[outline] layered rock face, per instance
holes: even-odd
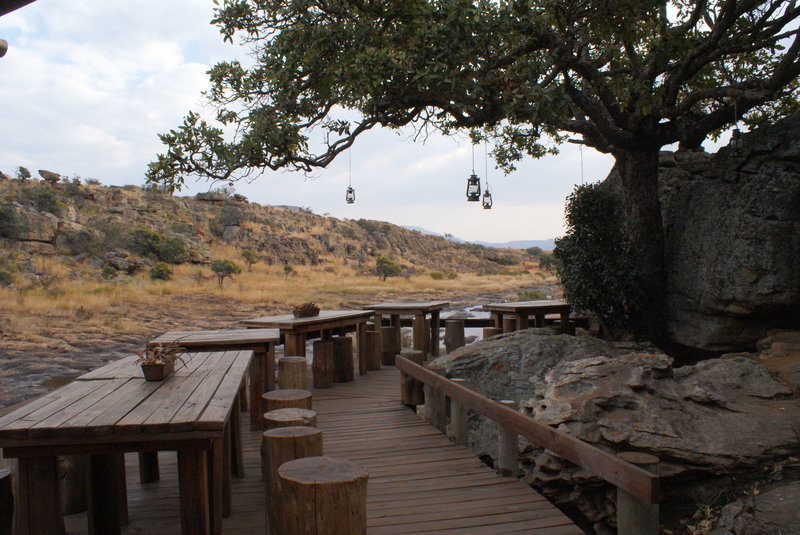
[[[728,358],[707,360],[693,366],[674,367],[672,358],[645,346],[607,342],[588,337],[551,334],[541,328],[507,334],[466,347],[436,362],[445,365],[447,376],[465,378],[469,385],[492,399],[516,399],[533,418],[610,452],[640,451],[659,456],[663,492],[661,523],[674,527],[692,519],[701,504],[714,512],[714,524],[719,506],[738,500],[755,489],[783,496],[779,489],[800,480],[800,387],[783,358],[785,341],[795,338],[777,333],[767,342],[761,355],[733,355]],[[520,457],[526,480],[556,502],[578,512],[598,534],[614,533],[615,513],[614,488],[587,472],[523,440]],[[489,460],[496,458],[496,425],[474,415],[470,423],[470,448]],[[730,525],[747,523],[732,505]],[[797,533],[800,526],[782,525],[782,534]],[[762,509],[779,508],[779,504],[764,502]],[[783,373],[769,371],[779,362]],[[750,532],[730,528],[738,535]]]
[[[735,157],[727,147],[712,155],[701,153],[661,153],[659,176],[664,224],[667,285],[665,311],[670,338],[679,345],[706,351],[724,352],[751,348],[771,328],[800,326],[800,134],[800,117],[796,116],[743,135],[743,155]]]

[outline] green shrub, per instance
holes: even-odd
[[[376,258],[376,271],[379,277],[380,277],[385,281],[388,276],[396,276],[401,273],[402,269],[397,263],[387,257],[380,256]]]
[[[535,258],[539,257],[543,254],[543,250],[539,247],[534,246],[526,249],[526,253],[531,256]]]
[[[18,195],[18,200],[21,204],[25,204],[34,208],[38,211],[48,212],[57,216],[62,213],[66,205],[57,198],[50,187],[41,184],[37,184],[32,186],[21,189]]]
[[[103,279],[108,280],[116,278],[118,275],[118,270],[109,264],[103,266],[100,272],[100,275]]]
[[[557,240],[554,252],[557,274],[561,281],[566,299],[577,309],[594,312],[602,322],[611,327],[640,331],[643,326],[634,322],[632,312],[639,308],[644,298],[644,274],[631,262],[620,199],[611,188],[600,184],[579,185],[567,198],[566,211],[567,232],[564,237]]]
[[[257,254],[253,250],[246,249],[241,252],[243,258],[245,262],[248,266],[248,271],[252,271],[252,265],[258,262],[259,258]]]
[[[0,286],[9,286],[14,283],[15,274],[20,268],[20,263],[17,255],[14,251],[5,253],[0,252]]]
[[[543,300],[548,299],[546,295],[540,291],[535,289],[530,290],[522,291],[517,293],[517,301],[530,301]]]
[[[166,238],[158,245],[157,252],[157,257],[162,261],[173,264],[177,264],[187,261],[189,257],[188,249],[184,240],[178,237],[169,237],[171,238]]]
[[[446,276],[448,280],[454,280],[458,278],[458,273],[454,272],[448,272]]]
[[[23,180],[30,179],[32,175],[30,171],[25,167],[21,166],[19,166],[16,171],[16,177],[21,180]]]
[[[556,260],[553,254],[544,253],[539,256],[539,264],[540,268],[548,271],[552,271],[556,266]]]
[[[518,265],[521,262],[511,254],[503,254],[498,260],[499,263],[506,266]]]
[[[444,274],[440,272],[432,272],[431,271],[430,276],[433,280],[443,280],[444,278]]]
[[[10,209],[6,209],[0,204],[0,237],[15,238],[18,234],[23,226],[21,224],[17,219],[14,214]]]
[[[150,270],[150,275],[151,279],[156,280],[169,280],[172,276],[172,271],[168,264],[162,261],[158,261],[152,266]]]
[[[225,259],[226,260],[214,260],[211,264],[211,269],[217,277],[219,285],[221,288],[225,277],[232,277],[232,275],[241,273],[241,268],[233,261]]]

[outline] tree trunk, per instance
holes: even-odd
[[[648,298],[642,301],[640,315],[649,336],[657,344],[665,341],[666,333],[663,318],[664,282],[664,235],[658,187],[658,168],[659,150],[655,148],[650,150],[637,150],[619,149],[615,151],[617,179],[610,182],[612,186],[620,195],[627,224],[627,231],[634,260],[642,271],[644,275],[645,294]]]

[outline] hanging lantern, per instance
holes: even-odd
[[[467,201],[476,202],[480,200],[480,189],[481,191],[480,181],[479,177],[474,173],[468,178],[466,193]]]
[[[731,153],[733,157],[741,157],[743,154],[743,149],[742,136],[741,132],[738,128],[734,128],[732,132],[731,140],[730,141]]]
[[[488,188],[484,191],[482,198],[482,205],[483,209],[491,209],[492,207],[493,202],[492,200],[492,196]]]
[[[346,191],[346,200],[347,204],[353,204],[355,201],[355,192],[353,187],[349,185]]]

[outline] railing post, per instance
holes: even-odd
[[[622,489],[617,488],[617,521],[618,535],[657,535],[659,531],[659,504],[651,504],[643,502]],[[633,452],[618,453],[618,457],[626,461],[652,473],[658,474],[658,457],[645,453]]]
[[[427,384],[424,386],[425,406],[425,413],[428,420],[432,425],[444,433],[446,432],[447,416],[447,412],[446,408],[447,398],[445,394],[440,390]],[[444,368],[437,366],[427,368],[431,371],[440,375],[444,375]]]
[[[467,408],[452,398],[450,400],[450,424],[448,428],[448,437],[457,445],[467,445]],[[459,378],[452,378],[451,381],[465,387],[466,380]]]
[[[507,477],[517,477],[519,473],[518,464],[518,459],[519,455],[518,448],[518,435],[503,425],[498,424],[498,470],[501,475]],[[501,400],[499,403],[511,409],[517,409],[517,402],[513,400]]]

